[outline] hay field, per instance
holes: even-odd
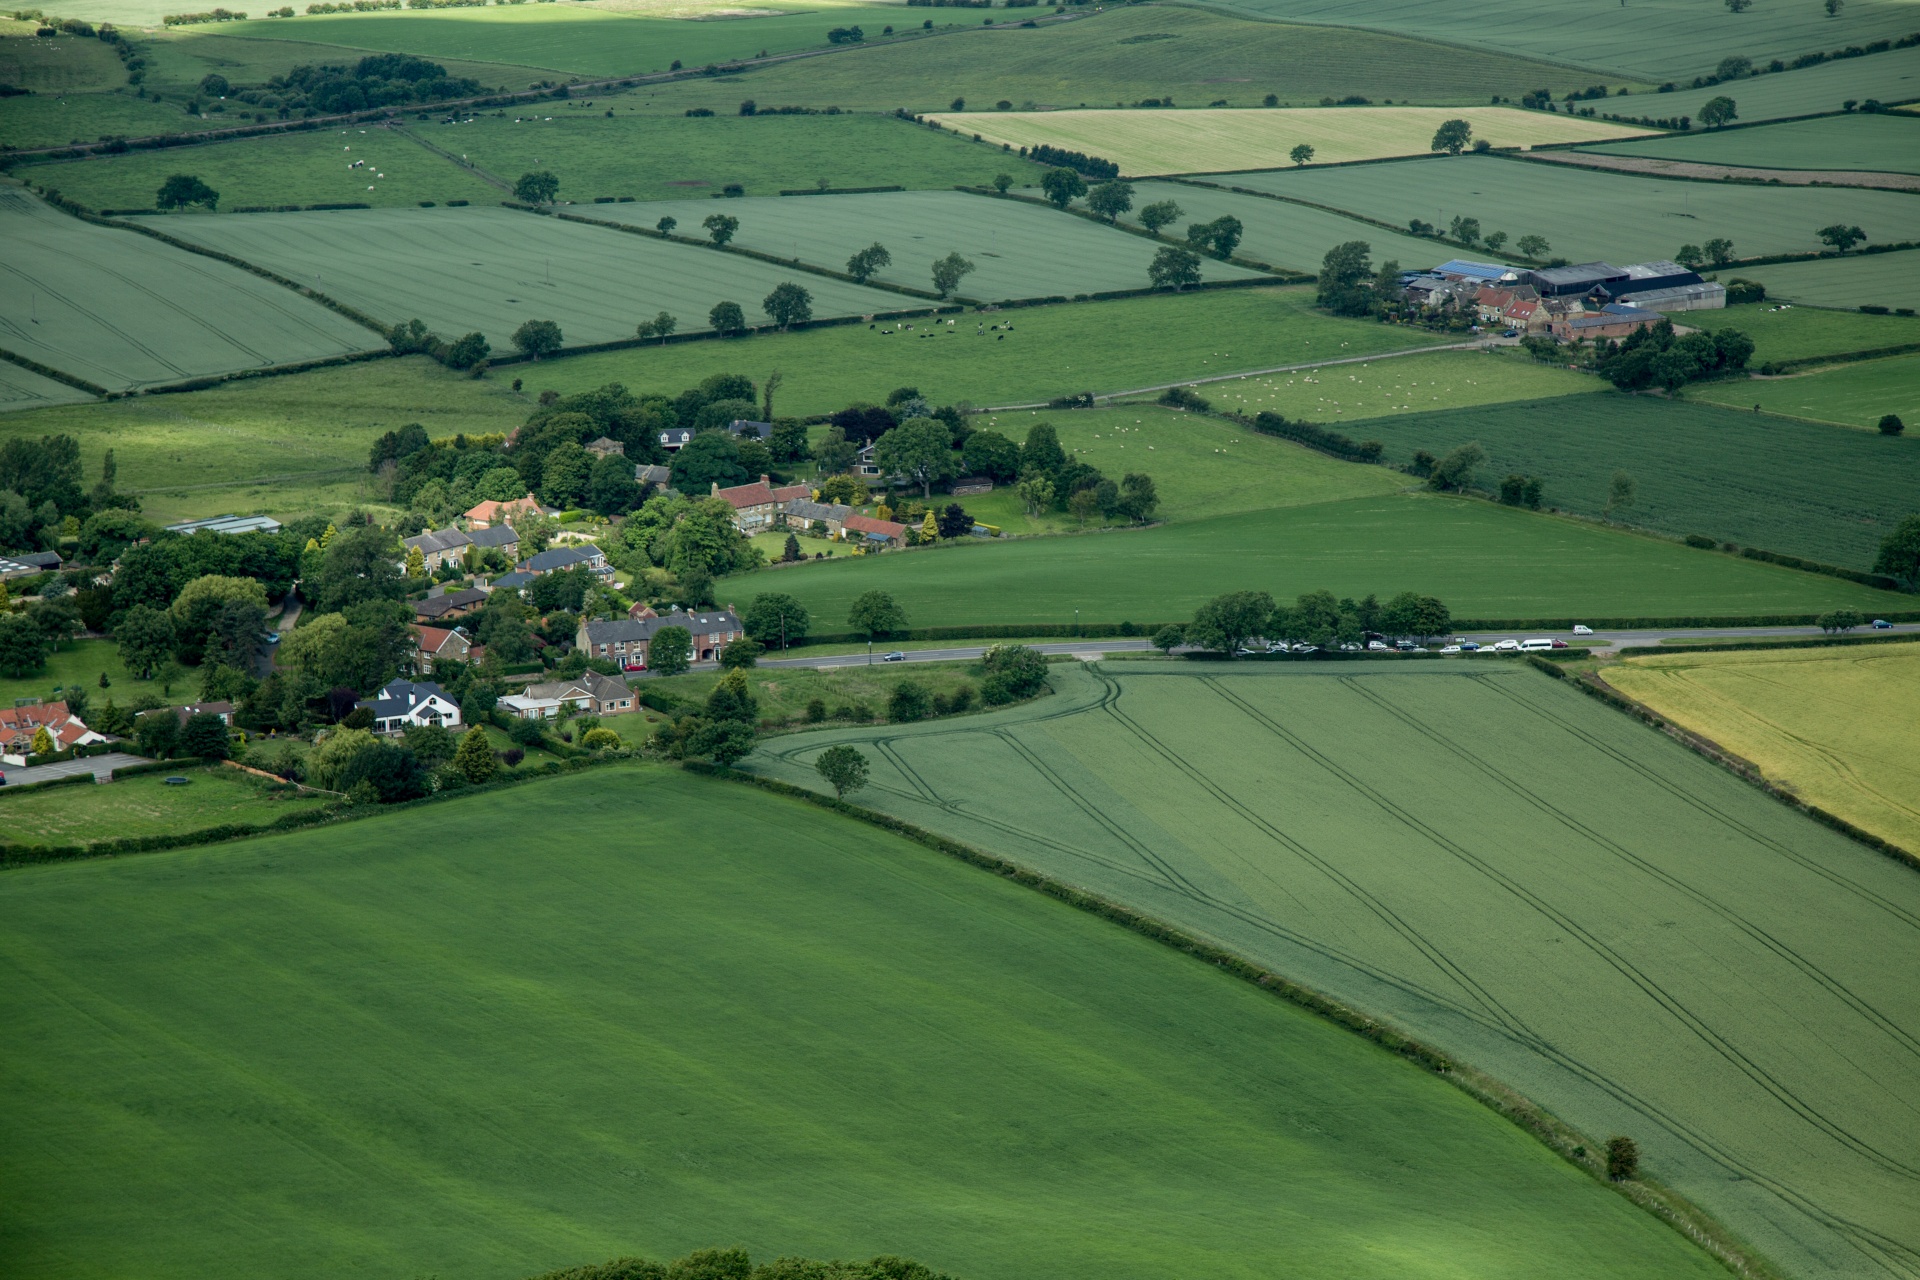
[[[701,219],[717,211],[739,219],[734,244],[843,271],[851,254],[877,241],[889,249],[893,263],[873,276],[874,281],[932,290],[931,263],[957,250],[977,267],[959,283],[958,296],[985,301],[1060,296],[1149,287],[1148,267],[1158,249],[1153,242],[1076,218],[1066,218],[1043,206],[952,191],[913,191],[859,195],[690,200],[590,206],[574,212],[651,228],[662,215],[677,218],[679,235],[704,236]],[[1203,269],[1203,280],[1258,278],[1259,272],[1209,259]],[[910,298],[890,294],[891,301],[868,311],[918,305]],[[620,243],[640,238],[619,235]],[[814,277],[802,282],[814,289]]]
[[[1920,173],[1920,120],[1894,113],[1865,115],[1854,113],[1764,126],[1596,144],[1580,150],[1682,161],[1782,169],[1845,170]]]
[[[1788,786],[1803,799],[1910,850],[1920,851],[1920,765],[1912,750],[1912,728],[1920,718],[1920,643],[1779,651],[1739,651],[1635,657],[1605,671],[1608,683],[1760,767],[1769,781]]]
[[[1575,261],[1594,259],[1631,262],[1671,256],[1684,243],[1700,244],[1711,237],[1729,237],[1740,257],[1820,250],[1817,229],[1839,221],[1862,226],[1874,244],[1920,239],[1920,201],[1903,192],[1840,188],[1782,187],[1666,180],[1495,157],[1464,156],[1332,169],[1235,175],[1234,185],[1323,204],[1405,226],[1411,217],[1443,225],[1459,214],[1480,218],[1483,230],[1505,229],[1512,237],[1535,233],[1549,239],[1553,254]],[[1734,268],[1733,273],[1761,278],[1759,269]],[[1611,216],[1593,216],[1604,207]]]
[[[1485,106],[1468,108],[1394,107],[1291,108],[1284,110],[1065,110],[1059,111],[942,113],[931,116],[953,130],[1017,148],[1045,144],[1111,159],[1127,177],[1285,167],[1290,164],[1289,151],[1304,142],[1315,147],[1315,164],[1428,154],[1435,129],[1446,119],[1465,118],[1473,125],[1474,136],[1500,147],[1623,137],[1645,132],[1601,121]]]
[[[1628,718],[1521,664],[1471,659],[1414,663],[1265,664],[1109,663],[1052,667],[1055,695],[1014,711],[941,723],[823,731],[767,741],[747,765],[804,786],[818,786],[810,762],[828,744],[852,741],[870,756],[874,780],[860,801],[1176,921],[1442,1044],[1589,1133],[1628,1133],[1640,1143],[1647,1171],[1718,1215],[1792,1276],[1830,1278],[1901,1274],[1920,1250],[1920,1206],[1909,1190],[1919,1160],[1920,994],[1904,961],[1920,948],[1920,876],[1790,811]]]
[[[1765,284],[1771,297],[1817,306],[1850,309],[1866,304],[1895,308],[1920,309],[1920,251],[1905,250],[1881,254],[1778,264],[1740,269],[1741,274]]]
[[[1760,404],[1767,412],[1873,430],[1883,415],[1893,413],[1909,423],[1920,422],[1920,354],[1832,366],[1779,379],[1762,379],[1710,384],[1696,393],[1696,398],[1738,409]]]
[[[482,330],[497,351],[508,351],[511,332],[529,318],[558,321],[569,345],[631,338],[638,322],[664,309],[678,316],[682,332],[706,329],[709,309],[723,299],[738,302],[750,324],[767,323],[759,304],[777,283],[793,278],[811,293],[816,317],[894,310],[914,300],[749,259],[499,208],[341,211],[186,218],[167,221],[167,230],[292,277],[379,317],[418,318],[444,336]]]
[[[1348,1033],[1146,939],[904,840],[799,803],[661,768],[620,767],[307,833],[184,852],[9,872],[0,883],[0,1187],[7,1199],[9,1277],[136,1275],[152,1280],[239,1280],[260,1275],[263,1255],[284,1280],[330,1280],[353,1273],[510,1279],[608,1257],[738,1243],[758,1257],[910,1254],[967,1280],[1154,1280],[1196,1268],[1221,1280],[1263,1280],[1284,1269],[1399,1280],[1413,1258],[1432,1280],[1525,1280],[1547,1260],[1568,1280],[1707,1280],[1720,1273],[1701,1251],[1450,1086]]]
[[[384,345],[378,334],[288,290],[236,268],[133,233],[89,224],[56,211],[17,187],[0,189],[0,240],[9,250],[0,263],[0,347],[114,390],[339,355]]]

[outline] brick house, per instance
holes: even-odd
[[[1610,304],[1598,312],[1573,314],[1554,320],[1551,327],[1554,337],[1563,342],[1585,340],[1592,341],[1623,338],[1640,329],[1649,328],[1665,321],[1666,317],[1660,313],[1618,304]]]
[[[757,482],[722,489],[715,481],[711,486],[710,496],[724,500],[733,510],[734,523],[741,533],[750,535],[772,528],[778,508],[768,476],[762,475]]]
[[[421,550],[427,572],[433,572],[448,564],[459,564],[472,540],[467,533],[453,526],[443,530],[429,531],[403,540],[402,565],[415,548]]]
[[[470,530],[468,536],[475,550],[483,552],[490,550],[498,551],[510,562],[517,561],[521,538],[510,524],[500,523]]]
[[[481,609],[489,593],[475,588],[450,592],[436,591],[425,599],[414,602],[415,620],[417,624],[437,624],[445,620],[465,616]]]
[[[445,661],[465,662],[474,660],[474,648],[467,636],[456,630],[427,626],[415,626],[417,640],[415,645],[413,666],[418,673],[424,675],[431,674],[437,665]]]
[[[570,711],[601,715],[624,714],[635,710],[636,701],[632,690],[623,679],[589,671],[578,677],[529,685],[516,694],[501,697],[497,705],[518,719],[554,719]]]
[[[480,502],[463,514],[471,529],[484,529],[498,524],[509,523],[517,517],[540,517],[555,514],[554,510],[544,507],[529,493],[526,497],[505,502],[489,500]]]
[[[660,630],[670,626],[684,627],[691,636],[691,656],[694,661],[716,660],[726,645],[744,636],[744,626],[731,609],[690,612],[675,611],[662,617],[646,606],[635,605],[626,619],[583,621],[576,632],[575,647],[589,657],[605,659],[631,669],[643,669],[648,666],[648,653],[653,637]]]

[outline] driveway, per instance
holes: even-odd
[[[92,773],[98,781],[110,780],[114,768],[151,763],[148,759],[121,752],[113,753],[30,768],[7,767],[3,770],[9,787],[49,781],[79,773]]]

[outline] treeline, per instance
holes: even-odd
[[[450,76],[441,65],[409,54],[369,54],[350,67],[338,64],[303,64],[258,86],[230,90],[227,95],[260,109],[317,114],[349,113],[388,106],[422,104],[479,96],[488,90],[474,79]]]
[[[1045,144],[1037,144],[1020,150],[1022,154],[1039,163],[1072,169],[1087,177],[1103,180],[1117,179],[1120,172],[1118,165],[1114,162],[1080,152],[1058,148]]]
[[[532,1280],[954,1280],[950,1277],[909,1259],[882,1255],[867,1261],[821,1261],[789,1256],[755,1266],[745,1249],[701,1249],[666,1264],[635,1257],[625,1257],[602,1263],[543,1273]]]
[[[1234,656],[1255,640],[1310,644],[1320,648],[1361,645],[1372,635],[1422,641],[1447,634],[1452,627],[1450,611],[1440,600],[1407,590],[1382,603],[1372,593],[1361,601],[1337,597],[1325,589],[1299,595],[1292,606],[1277,603],[1268,592],[1248,590],[1221,595],[1201,606],[1190,623],[1165,627],[1153,636],[1153,644],[1167,653],[1184,645]]]
[[[1657,385],[1672,392],[1692,382],[1744,370],[1756,347],[1752,339],[1739,330],[1728,328],[1712,331],[1700,330],[1678,337],[1670,321],[1663,320],[1655,326],[1639,329],[1618,342],[1610,340],[1596,351],[1595,369],[1618,388],[1625,390],[1643,390]]]

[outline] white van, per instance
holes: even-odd
[[[1550,638],[1530,638],[1521,642],[1520,647],[1521,652],[1551,652],[1554,647],[1554,641]]]

